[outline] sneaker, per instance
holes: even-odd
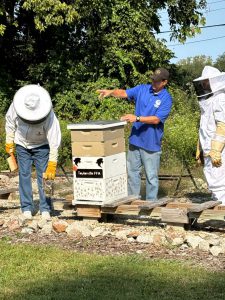
[[[26,219],[32,219],[32,216],[31,211],[24,211],[23,213],[23,217]]]
[[[43,211],[41,215],[42,215],[42,219],[47,220],[51,220],[51,217],[49,212],[47,211]]]

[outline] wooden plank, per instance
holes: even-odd
[[[121,214],[126,215],[139,216],[140,214],[140,212],[139,205],[135,205],[129,204],[131,205],[121,205],[117,207],[101,207],[101,212],[105,214]],[[145,215],[150,217],[154,219],[161,219],[161,207],[157,207],[153,209],[146,211]]]
[[[147,199],[145,203],[145,204],[140,205],[139,208],[142,210],[149,210],[154,208],[157,207],[165,205],[168,203],[173,201],[173,199],[172,198],[164,197],[166,198],[162,198],[157,201],[148,201],[147,203]]]
[[[208,201],[197,205],[192,205],[187,209],[189,213],[190,212],[202,212],[204,210],[215,207],[216,206],[217,206],[223,202],[217,201]]]
[[[17,188],[9,188],[11,189],[6,189],[0,190],[0,200],[7,200],[12,199],[12,196],[16,194],[14,193],[20,190]]]
[[[194,204],[190,202],[184,202],[186,203],[178,202],[171,202],[167,204],[166,207],[169,208],[187,208],[191,206],[192,205],[196,205]],[[196,203],[197,206],[198,204]]]
[[[140,210],[138,206],[139,205],[135,205],[129,204],[131,205],[121,205],[116,208],[115,213],[116,214],[134,215],[139,215]]]
[[[96,206],[101,206],[103,202],[102,201],[82,200],[77,200],[73,202],[73,205],[85,205],[83,206],[87,205],[92,206],[92,205],[94,206],[98,205]]]
[[[217,206],[216,206],[212,209],[217,210],[225,210],[225,205],[219,205]]]
[[[0,195],[2,195],[15,192],[20,190],[17,188],[9,188],[7,189],[3,189],[1,190],[0,188]]]
[[[87,206],[83,205],[81,206],[77,206],[77,216],[86,217],[100,218],[101,216],[101,211],[100,206]]]
[[[146,200],[134,200],[134,202],[133,200],[131,204],[134,205],[139,205],[147,203],[146,202]]]
[[[179,223],[188,224],[189,222],[189,220],[187,214],[187,209],[185,208],[179,209],[181,208],[161,208],[161,220],[164,222]]]
[[[217,210],[211,209],[207,209],[203,211],[199,213],[200,212],[189,212],[189,214],[188,214],[190,218],[194,218],[198,219],[198,222],[202,222],[206,221],[213,220],[225,221],[225,210]]]
[[[130,195],[132,196],[128,196],[117,200],[115,200],[105,203],[104,202],[102,206],[105,207],[114,207],[124,204],[131,203],[133,201],[138,199],[138,197],[134,195]]]

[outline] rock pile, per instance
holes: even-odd
[[[71,239],[77,239],[83,237],[91,237],[93,238],[110,236],[122,241],[125,241],[129,243],[137,243],[150,244],[159,247],[165,247],[169,249],[178,248],[184,251],[190,249],[209,253],[214,256],[225,255],[225,234],[221,232],[191,231],[187,231],[180,227],[166,225],[165,229],[158,226],[146,225],[141,219],[138,225],[131,225],[112,223],[100,223],[96,221],[82,221],[71,218],[69,220],[57,217],[53,217],[51,221],[42,220],[38,215],[32,220],[24,220],[19,214],[17,215],[13,214],[3,218],[0,214],[0,234],[11,232],[17,232],[26,235],[34,234],[41,235],[61,234],[62,233],[66,234]]]

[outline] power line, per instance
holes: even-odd
[[[210,9],[205,11],[206,14],[211,12],[223,10],[225,9],[225,7],[223,8],[222,8],[211,10]]]
[[[183,46],[187,44],[191,44],[196,43],[207,41],[219,39],[224,38],[225,36],[221,36],[219,37],[212,38],[208,39],[205,39],[197,41],[188,42],[184,44],[180,43],[176,44],[167,45],[167,47],[181,46],[182,45]]]
[[[203,29],[207,28],[218,27],[225,26],[225,24],[216,24],[214,25],[202,26],[198,28]],[[161,31],[163,32],[159,32],[158,34],[167,33],[174,32],[172,31]]]
[[[223,10],[225,9],[225,7],[223,8],[222,8],[211,10],[210,9],[208,10],[206,9],[203,13],[207,14],[213,12]],[[161,22],[167,21],[170,19],[168,18],[166,19],[161,20]]]
[[[221,1],[208,2],[207,5],[218,3],[225,2],[225,0],[219,0]],[[161,14],[165,14],[168,12],[166,11],[162,11]]]

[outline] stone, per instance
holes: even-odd
[[[81,232],[77,230],[77,228],[73,226],[73,223],[71,224],[66,228],[66,232],[69,237],[72,238],[81,238],[82,236]]]
[[[128,234],[129,236],[130,231],[128,230],[121,230],[119,231],[118,231],[115,233],[115,237],[119,239],[127,239]]]
[[[27,227],[31,229],[35,232],[39,231],[38,230],[38,222],[35,220],[31,220],[33,221],[29,221],[27,224]]]
[[[96,237],[102,235],[103,235],[103,234],[105,230],[105,229],[101,227],[98,227],[94,228],[94,229],[91,233],[92,238],[93,237]]]
[[[142,243],[152,244],[153,242],[153,237],[151,235],[147,235],[144,234],[140,235],[139,235],[136,240],[137,242]]]
[[[210,247],[210,245],[208,241],[206,240],[201,240],[199,243],[199,249],[203,251],[208,252]]]
[[[218,237],[217,239],[213,238],[211,239],[208,240],[208,241],[211,247],[212,246],[219,246],[220,244],[220,240]]]
[[[209,250],[212,255],[214,256],[218,256],[218,255],[223,253],[223,251],[222,247],[216,246],[212,246]]]
[[[0,175],[0,186],[3,190],[4,189],[8,186],[10,185],[10,178],[6,175]]]
[[[127,234],[127,238],[131,238],[130,237],[135,239],[136,238],[140,235],[140,231],[132,231]]]
[[[41,218],[38,222],[38,226],[41,230],[48,222],[52,222],[51,221]]]
[[[15,177],[10,178],[10,185],[14,187],[16,187],[14,186],[19,184],[19,176],[15,176]]]
[[[66,229],[67,234],[70,235],[70,236],[76,234],[74,235],[78,235],[80,234],[82,236],[87,237],[91,236],[91,232],[92,232],[89,227],[90,226],[88,226],[84,224],[81,223],[83,222],[73,222],[73,223],[69,225]]]
[[[56,231],[58,233],[60,233],[65,232],[67,227],[68,227],[68,223],[67,222],[63,220],[61,220],[53,222],[52,226],[55,232]]]
[[[14,218],[16,219],[11,219],[7,222],[7,226],[9,231],[13,231],[19,229],[20,229],[20,224],[18,218]]]
[[[41,230],[41,234],[46,235],[47,235],[51,234],[52,230],[52,222],[47,222],[42,228]]]
[[[184,242],[184,238],[180,237],[177,237],[173,239],[171,244],[174,246],[181,246]]]
[[[35,231],[33,229],[28,227],[24,227],[23,229],[22,227],[21,233],[26,234],[31,234]]]
[[[154,234],[152,234],[153,243],[158,246],[166,244],[167,241],[165,235],[162,233],[157,233],[157,232]]]
[[[188,235],[186,237],[186,241],[189,246],[194,249],[198,248],[199,247],[199,243],[203,240],[201,237],[198,236]]]
[[[182,244],[179,249],[182,251],[184,251],[188,249],[189,248],[187,244]]]
[[[222,241],[221,244],[222,253],[225,254],[225,241]]]

